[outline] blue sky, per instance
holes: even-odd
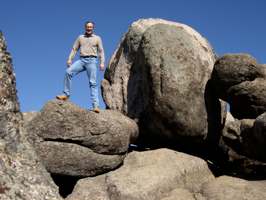
[[[66,62],[76,38],[84,32],[84,23],[92,20],[95,24],[94,33],[102,38],[106,59],[105,66],[118,45],[123,34],[127,31],[131,24],[139,19],[158,18],[185,24],[193,28],[209,41],[216,53],[220,56],[227,53],[247,53],[256,58],[260,64],[266,63],[266,0],[260,0],[165,0],[161,1],[155,0],[104,0],[100,1],[80,0],[9,0],[1,0],[0,25],[7,44],[7,49],[13,57],[13,65],[16,75],[16,79],[21,111],[39,111],[47,101],[54,99],[56,95],[62,94],[63,78],[66,68]],[[85,72],[74,77],[72,86],[70,102],[74,103],[86,109],[92,109],[88,79]],[[97,75],[99,91],[101,80],[105,73],[98,71]],[[99,92],[100,102],[100,109],[104,109],[105,105]],[[77,54],[73,61],[79,59]]]

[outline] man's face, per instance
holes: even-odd
[[[87,34],[90,35],[93,33],[94,27],[92,23],[87,23],[85,29]]]

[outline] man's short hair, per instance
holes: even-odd
[[[89,21],[85,23],[85,28],[88,23],[92,23],[94,28],[94,22],[90,21]]]

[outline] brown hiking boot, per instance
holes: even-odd
[[[57,95],[56,98],[60,100],[65,100],[63,101],[69,102],[69,98],[64,95]]]
[[[94,106],[93,111],[97,113],[99,113],[99,107],[98,106]]]

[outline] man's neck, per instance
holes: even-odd
[[[93,34],[94,33],[90,34],[85,33],[86,36],[89,37],[93,35]]]

